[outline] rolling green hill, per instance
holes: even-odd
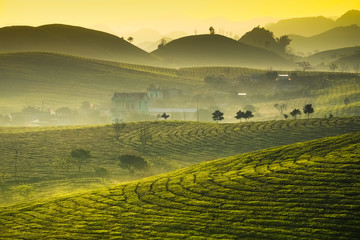
[[[171,41],[163,47],[151,52],[156,56],[161,58],[175,66],[189,67],[190,66],[230,66],[262,68],[268,68],[272,67],[277,68],[288,68],[293,65],[273,52],[267,50],[247,45],[221,35],[197,35],[185,37]]]
[[[351,47],[336,49],[324,51],[314,54],[308,57],[307,60],[314,66],[320,65],[320,64],[324,65],[325,68],[326,66],[326,70],[329,70],[328,65],[342,58],[347,57],[348,57],[357,53],[360,52],[360,46],[356,46],[358,47]]]
[[[0,234],[3,239],[240,239],[357,239],[360,230],[359,163],[360,133],[341,136],[258,151],[208,162],[169,173],[129,183],[91,192],[22,205],[16,205],[12,207],[0,208]]]
[[[20,200],[12,190],[12,186],[27,184],[32,185],[37,196],[42,196],[48,191],[53,194],[54,186],[60,187],[64,182],[57,184],[55,180],[80,179],[85,187],[90,185],[99,179],[94,170],[95,166],[104,168],[108,170],[110,179],[118,181],[126,181],[165,172],[187,166],[206,161],[261,149],[324,137],[360,131],[360,117],[345,118],[289,120],[261,122],[251,122],[232,124],[226,124],[164,121],[150,122],[127,123],[120,137],[121,141],[116,140],[113,126],[60,127],[24,128],[4,127],[0,128],[0,187],[0,205]],[[129,175],[128,171],[120,168],[118,157],[124,154],[132,154],[143,156],[150,164],[150,170],[143,172],[137,172],[133,175]],[[71,150],[78,147],[84,148],[91,151],[92,158],[82,165],[80,175],[76,165],[66,163]],[[152,137],[145,146],[145,152],[140,139],[142,128],[147,129],[147,134]]]
[[[314,35],[310,37],[305,37],[297,35],[290,35],[290,38],[293,39],[290,46],[295,52],[299,51],[305,53],[317,51],[322,51],[341,48],[358,46],[360,41],[360,26],[356,25],[352,25],[350,26],[345,26],[337,27],[327,31],[320,34]]]
[[[84,28],[75,26],[55,24],[37,27],[19,26],[4,27],[0,29],[0,53],[17,52],[51,52],[105,60],[153,65],[159,63],[157,59],[153,57],[148,53],[133,45],[121,38],[107,33]]]

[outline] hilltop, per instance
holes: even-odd
[[[347,135],[263,150],[208,162],[166,174],[104,189],[25,205],[16,205],[12,207],[0,208],[0,233],[3,239],[23,238],[32,239],[64,238],[69,239],[171,239],[191,238],[202,239],[236,239],[240,237],[250,239],[357,239],[360,228],[359,208],[360,202],[359,159],[360,133]]]
[[[277,68],[287,68],[291,66],[291,64],[281,57],[274,53],[265,49],[247,45],[221,35],[213,34],[214,35],[197,35],[185,37],[174,40],[152,52],[152,54],[163,59],[167,62],[175,66],[236,66],[260,68],[268,68],[272,67]]]
[[[153,65],[159,63],[158,60],[146,52],[126,41],[122,38],[103,32],[70,25],[54,24],[36,27],[24,26],[13,26],[0,28],[0,52],[4,53],[15,52],[50,52],[59,53],[97,59],[114,61]]]
[[[360,26],[360,10],[350,10],[335,20],[321,16],[313,17],[305,17],[286,19],[281,20],[276,23],[272,23],[265,25],[265,28],[268,29],[278,36],[291,34],[294,35],[300,35],[305,37],[309,37],[315,35],[320,34],[333,28],[341,26],[347,26],[355,24]]]

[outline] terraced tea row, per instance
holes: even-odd
[[[173,172],[105,189],[27,206],[21,205],[0,209],[0,235],[5,239],[179,239],[357,239],[360,228],[360,178],[360,132],[341,136],[301,143],[254,152],[204,163]]]
[[[194,122],[154,122],[132,123],[126,124],[118,142],[112,126],[99,126],[79,128],[0,128],[0,171],[3,182],[15,180],[22,181],[61,178],[77,172],[77,167],[61,165],[67,159],[71,150],[76,147],[82,147],[91,151],[92,158],[82,166],[82,174],[94,174],[93,166],[95,165],[107,168],[114,177],[129,175],[117,166],[119,155],[129,153],[143,156],[153,167],[146,173],[149,175],[171,170],[212,159],[229,156],[261,149],[324,137],[359,131],[360,127],[360,117],[346,118],[296,120],[259,122],[250,122],[235,124],[198,123]],[[147,141],[145,151],[140,140],[141,129],[146,129],[146,134],[151,135],[151,140]]]

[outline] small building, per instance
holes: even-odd
[[[113,107],[112,110],[113,114],[118,115],[122,115],[131,112],[144,113],[148,113],[148,111],[150,103],[150,99],[147,93],[123,93],[115,92],[112,98]]]
[[[147,89],[147,93],[151,101],[156,100],[163,100],[164,96],[164,94],[159,85],[155,86],[154,85],[150,85]]]
[[[279,74],[277,78],[276,77],[276,81],[281,82],[287,82],[291,80],[291,79],[288,74]]]

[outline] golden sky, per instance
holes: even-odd
[[[0,0],[0,27],[11,25],[27,25],[36,26],[53,23],[61,23],[101,29],[116,32],[135,31],[141,28],[154,28],[161,32],[180,30],[191,31],[195,28],[202,28],[212,23],[224,24],[220,26],[226,29],[229,22],[254,21],[251,19],[264,19],[268,17],[275,19],[308,16],[339,16],[351,9],[360,9],[360,0],[345,0],[341,1],[329,0],[227,0]]]

